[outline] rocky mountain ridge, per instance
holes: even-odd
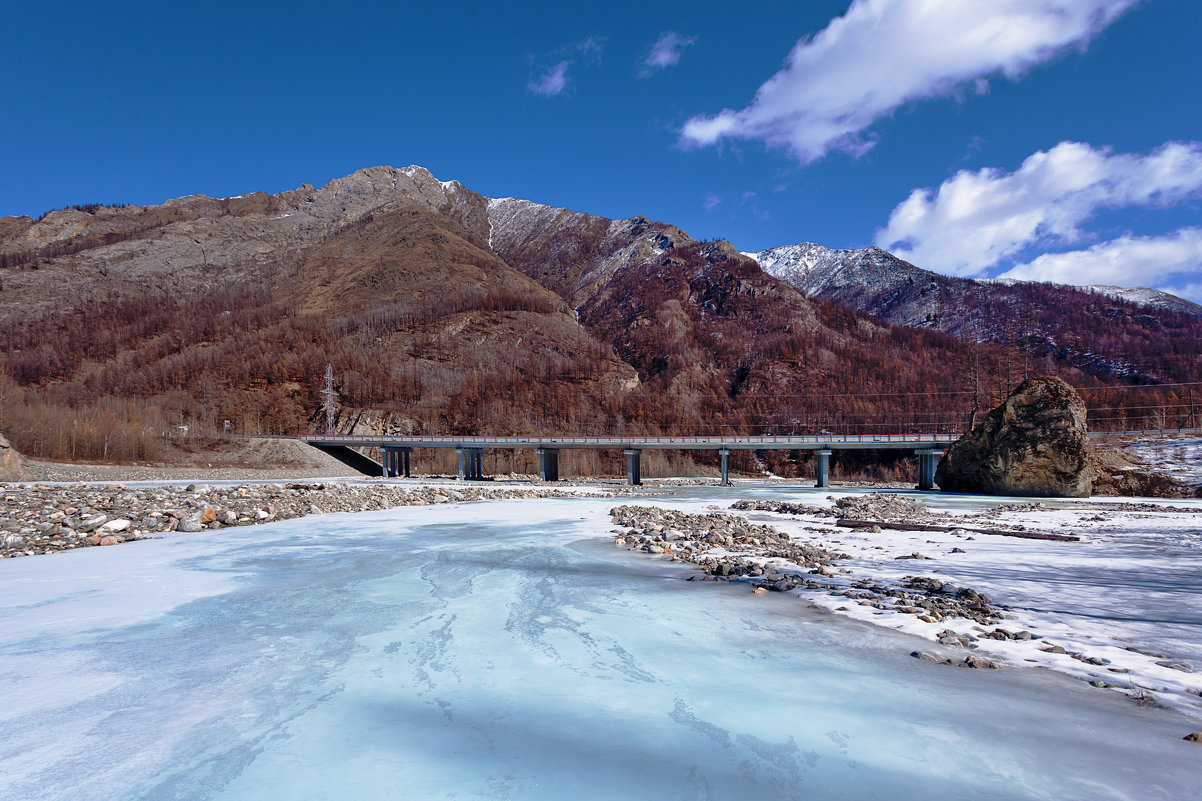
[[[810,297],[848,297],[850,292],[863,291],[878,299],[876,309],[891,317],[888,301],[881,303],[879,298],[895,299],[903,290],[903,284],[910,286],[944,285],[961,281],[977,287],[981,293],[1032,283],[1013,279],[956,279],[917,267],[878,247],[858,249],[833,249],[815,243],[803,242],[743,254],[756,260],[766,272],[787,281]],[[1060,286],[1064,289],[1097,294],[1138,305],[1202,317],[1202,305],[1159,290],[1142,287],[1122,287],[1110,285]],[[927,321],[925,316],[920,317],[912,306],[906,324],[920,324]]]
[[[962,339],[1014,346],[1041,357],[1052,353],[1055,358],[1097,375],[1141,382],[1183,381],[1190,371],[1181,364],[1156,358],[1147,344],[1157,340],[1169,350],[1195,355],[1197,338],[1202,335],[1202,306],[1158,290],[1101,286],[1076,287],[1023,281],[956,278],[921,269],[879,248],[833,249],[812,243],[799,243],[747,254],[767,272],[786,281],[808,297],[834,301],[893,324],[938,330]]]

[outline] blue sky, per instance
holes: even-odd
[[[489,196],[516,196],[611,217],[642,215],[674,223],[698,238],[723,237],[745,251],[809,240],[833,247],[881,245],[925,267],[949,274],[1163,287],[1202,301],[1202,4],[1185,0],[874,0],[723,4],[709,2],[513,3],[53,2],[9,4],[0,33],[0,214],[29,214],[81,202],[153,203],[192,192],[223,196],[322,183],[365,166],[418,164]]]

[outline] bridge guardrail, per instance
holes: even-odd
[[[897,447],[920,447],[927,444],[949,444],[958,438],[959,434],[927,433],[928,434],[806,435],[727,436],[723,437],[605,436],[534,436],[440,435],[299,435],[298,440],[332,444],[387,445],[430,447],[481,446],[486,447],[564,447],[577,446],[619,449],[639,446],[660,449],[707,449],[773,447],[860,445],[893,445]]]

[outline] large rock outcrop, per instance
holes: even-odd
[[[991,411],[981,423],[954,443],[938,464],[935,481],[943,491],[1002,495],[1056,497],[1088,497],[1091,493],[1094,471],[1085,419],[1087,409],[1077,393],[1064,380],[1049,377],[1027,379],[999,406]]]
[[[20,453],[13,449],[7,440],[0,433],[0,481],[26,481],[35,479],[33,472],[28,466]]]

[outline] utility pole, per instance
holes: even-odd
[[[334,388],[334,379],[332,365],[328,363],[325,372],[325,388],[321,393],[324,397],[323,407],[326,419],[326,434],[334,434],[335,415],[337,407],[337,394]]]

